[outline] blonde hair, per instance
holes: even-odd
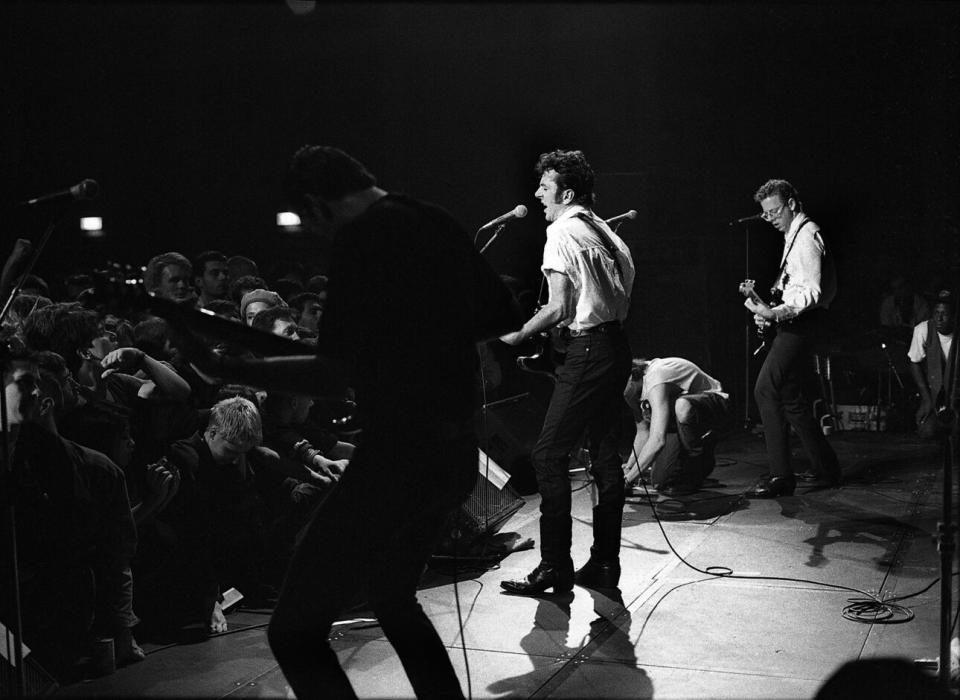
[[[229,441],[242,444],[259,445],[262,441],[262,423],[259,411],[253,403],[247,399],[240,397],[233,397],[221,401],[214,405],[211,412],[207,430],[212,431]]]

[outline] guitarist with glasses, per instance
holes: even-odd
[[[773,179],[763,184],[753,196],[762,209],[761,217],[784,235],[784,250],[779,273],[772,288],[779,292],[780,303],[773,306],[762,301],[751,290],[743,305],[751,312],[758,327],[775,331],[755,385],[754,394],[760,413],[769,461],[769,472],[761,477],[745,494],[751,498],[775,498],[793,495],[797,479],[819,486],[837,487],[840,482],[841,472],[835,452],[824,436],[813,414],[811,403],[803,388],[811,385],[811,357],[815,342],[824,325],[826,311],[836,294],[836,276],[833,260],[824,243],[819,226],[805,214],[795,187],[785,180]],[[795,475],[790,463],[789,430],[791,425],[799,436],[810,465],[807,470]]]

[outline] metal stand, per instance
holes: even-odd
[[[953,523],[953,451],[956,442],[952,436],[943,440],[943,498],[942,521],[938,525],[937,539],[941,565],[940,578],[940,623],[939,646],[939,680],[945,689],[949,689],[950,684],[951,658],[950,646],[953,620],[952,607],[952,572],[955,549],[955,535],[956,527]]]
[[[505,226],[505,223],[500,223],[497,227],[494,232],[491,236],[479,251],[480,254],[483,254],[486,250],[496,239]]]
[[[744,374],[743,413],[743,431],[749,432],[753,424],[750,417],[750,399],[751,394],[750,377],[750,359],[756,353],[751,353],[750,346],[753,333],[749,321],[744,327]],[[744,232],[744,279],[748,279],[750,275],[750,239],[749,220],[742,221]]]

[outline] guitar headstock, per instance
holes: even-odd
[[[755,294],[755,280],[750,279],[746,279],[739,284],[739,293],[746,297],[748,297]]]

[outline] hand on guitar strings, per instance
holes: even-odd
[[[754,314],[754,319],[759,327],[762,321],[768,325],[776,321],[776,316],[774,310],[766,304],[759,303],[748,297],[744,302],[745,307]]]

